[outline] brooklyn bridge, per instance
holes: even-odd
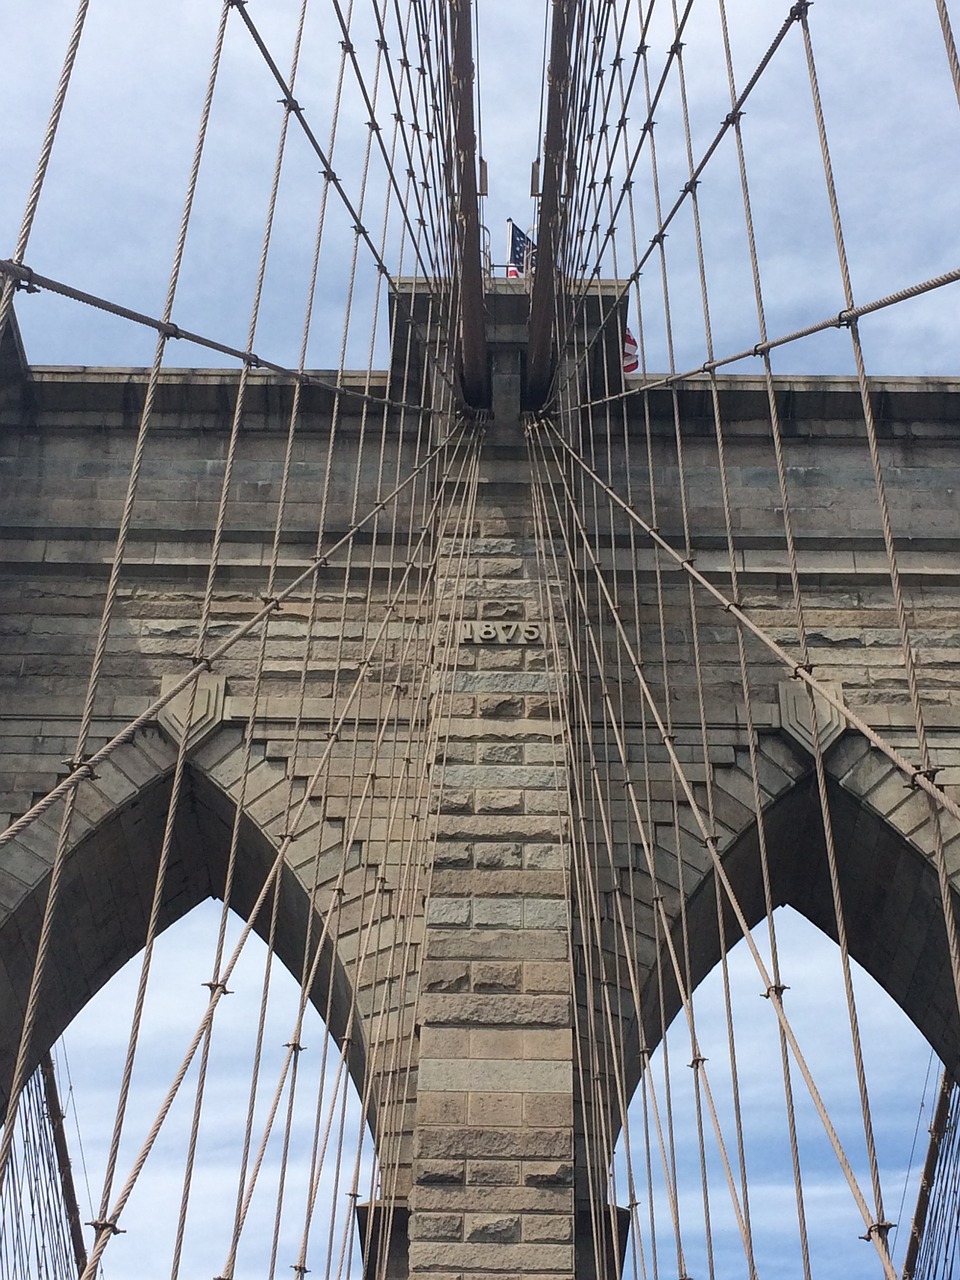
[[[105,0],[53,0],[4,14],[0,299],[0,1280],[135,1276],[607,1280],[949,1280],[960,1275],[960,379],[957,370],[960,66],[947,0],[852,8],[833,0],[527,0],[173,0],[152,10]]]

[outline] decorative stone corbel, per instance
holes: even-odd
[[[195,749],[210,737],[224,721],[226,679],[223,675],[203,674],[197,678],[195,696],[190,688],[185,689],[162,708],[157,717],[159,726],[175,744],[180,745],[186,737],[187,750]],[[165,693],[177,684],[181,678],[175,674],[162,677],[161,694]],[[191,695],[193,704],[191,713]]]
[[[810,713],[810,696],[807,686],[801,680],[787,680],[780,683],[778,688],[779,698],[781,729],[810,754],[814,754],[816,749]],[[846,722],[839,712],[821,696],[814,693],[819,746],[823,752],[836,741],[846,728]],[[840,682],[824,681],[823,686],[838,697],[842,699],[842,686]]]

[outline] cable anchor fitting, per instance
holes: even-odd
[[[794,21],[802,20],[806,18],[810,6],[813,0],[798,0],[792,6],[789,13],[789,18]]]

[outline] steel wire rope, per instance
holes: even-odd
[[[184,734],[179,743],[146,936],[146,941],[113,1131],[107,1158],[101,1202],[96,1224],[98,1233],[112,1234],[115,1225],[106,1218],[122,1133],[152,961],[154,941],[159,921],[166,875],[185,772],[188,735]],[[243,363],[235,399],[209,559],[209,566],[201,608],[194,661],[202,662],[214,604],[214,592],[231,493],[232,480],[246,400],[249,364]],[[254,288],[246,346],[252,348],[255,341],[286,143],[289,114],[287,110],[282,119]],[[247,757],[240,781],[240,792],[231,837],[231,845],[239,838],[240,817],[245,801],[250,744],[248,739]],[[185,1219],[189,1179],[192,1174],[192,1154],[188,1149],[188,1162],[181,1203],[181,1217]],[[189,689],[186,722],[192,721],[197,685],[195,681]],[[174,1277],[178,1270],[182,1238],[179,1228],[172,1267]],[[296,39],[290,83],[295,79],[301,42]],[[264,619],[263,630],[269,630],[270,615]],[[255,677],[255,701],[259,690],[259,678]],[[202,1091],[196,1095],[202,1101]]]
[[[402,1018],[406,1005],[413,931],[405,927],[400,986],[397,996],[397,1029],[393,1037],[387,1074],[387,1088],[377,1102],[383,1130],[396,1135],[390,1151],[384,1138],[380,1144],[381,1165],[387,1164],[394,1192],[380,1190],[388,1206],[385,1227],[378,1233],[378,1256],[374,1271],[380,1276],[386,1267],[393,1221],[396,1185],[399,1177],[403,1124],[402,1117],[414,1049],[413,1038],[409,1036],[405,1065],[398,1066],[402,1032]],[[424,860],[417,855],[422,845],[422,829],[414,821],[424,805],[424,795],[429,786],[428,770],[422,767],[417,771],[415,792],[411,800],[414,810],[405,814],[409,834],[401,834],[402,846],[399,859],[402,870],[397,890],[396,918],[402,922],[413,918]],[[429,695],[431,666],[423,654],[417,692],[413,697],[408,717],[408,753],[403,760],[405,778],[409,778],[412,765],[415,725],[430,715],[423,710]],[[416,604],[415,625],[412,648],[427,642],[420,631],[421,615],[426,597],[425,583]],[[405,794],[398,787],[392,808],[387,840],[394,829]],[[425,765],[431,754],[428,736],[421,748],[421,766]],[[465,563],[466,543],[462,540],[457,574],[461,574]],[[396,966],[396,932],[391,951],[390,969]],[[368,1251],[374,1222],[371,1216],[366,1245]],[[445,650],[448,655],[453,635],[448,635]],[[436,643],[435,635],[429,642],[432,650]],[[402,671],[403,660],[398,661],[398,673]],[[411,533],[414,512],[410,507]]]
[[[446,599],[456,598],[468,565],[467,549],[470,542],[469,532],[474,524],[479,484],[479,456],[481,443],[478,439],[470,463],[469,478],[461,477],[454,488],[462,490],[458,511],[454,512],[452,500],[436,533],[434,570],[429,576],[435,587],[435,600],[439,605]],[[449,740],[453,724],[452,706],[448,698],[442,717],[436,717],[436,745],[430,753],[431,767],[425,772],[424,787],[433,796],[442,786],[442,777],[449,754]],[[447,573],[436,573],[436,563],[442,558],[448,524],[461,529],[460,550],[453,567],[454,579],[451,584]],[[451,618],[447,624],[440,669],[455,676],[459,667],[459,647],[456,643],[458,624]],[[429,861],[425,902],[430,902],[437,836],[435,832],[432,838],[434,855]],[[364,1117],[369,1112],[373,1079],[370,1072],[361,1104]],[[350,1197],[356,1200],[360,1168],[360,1150],[358,1146]],[[337,1274],[338,1280],[342,1277],[348,1233],[345,1229]],[[424,699],[429,696],[430,683],[426,666],[420,683],[421,695]],[[375,1036],[371,1041],[371,1049],[375,1053],[378,1046]],[[438,782],[435,767],[437,761],[441,761]],[[451,664],[451,652],[455,655]]]
[[[288,585],[212,650],[169,690],[157,698],[143,711],[81,764],[0,834],[0,847],[9,842],[62,798],[91,776],[97,766],[107,760],[123,745],[131,741],[136,732],[155,721],[159,712],[245,637],[253,632],[269,613],[274,611],[314,574],[327,567],[328,558],[350,541],[373,517],[376,511],[368,511],[356,524],[319,555],[311,557],[311,564],[291,581]],[[411,484],[431,465],[448,443],[445,439],[435,446],[427,458],[404,479],[390,497],[377,506],[383,505]],[[461,435],[469,425],[458,419],[452,435]]]
[[[114,1227],[127,1202],[200,1044],[256,920],[267,897],[273,890],[289,846],[306,811],[312,788],[311,781],[295,814],[292,829],[281,838],[276,857],[253,906],[219,982],[211,992],[207,1008],[122,1189],[108,1218]],[[314,773],[314,777],[319,778],[363,683],[361,675],[354,683],[346,698],[345,704]],[[86,1269],[79,1280],[91,1280],[112,1232],[100,1231]],[[383,640],[393,611],[389,602],[383,620],[367,650],[375,652]],[[327,920],[315,951],[318,956],[326,942],[330,926]],[[341,883],[345,872],[341,870],[337,883]]]
[[[363,241],[370,253],[379,272],[385,276],[393,287],[399,304],[404,307],[403,296],[362,221],[362,215],[350,199],[342,182],[316,137],[303,109],[297,101],[249,13],[246,4],[238,0],[226,0],[230,5],[236,8],[282,93],[288,110],[296,117],[309,144],[324,167],[323,174],[333,186],[353,223],[357,246]],[[453,388],[454,383],[451,371],[439,365],[436,374]],[[389,180],[399,198],[401,194],[394,173],[388,173]],[[426,280],[431,278],[418,249],[417,255]],[[358,70],[358,82],[362,93],[366,98],[366,87]],[[335,9],[342,26],[342,16],[339,3],[334,0]],[[369,128],[371,135],[379,133],[378,126]],[[410,225],[412,243],[416,244],[417,240]],[[371,126],[376,125],[375,116],[371,115]],[[409,222],[405,208],[402,216]],[[353,57],[351,50],[347,49],[348,56]],[[410,322],[415,323],[411,312]]]
[[[694,1042],[695,1053],[720,1157],[723,1165],[732,1204],[748,1261],[750,1256],[746,1228],[717,1113],[705,1069],[705,1060],[700,1053],[694,1026],[689,985],[674,942],[662,900],[657,905],[658,914],[662,916],[664,934],[677,987]],[[642,694],[648,701],[669,754],[672,768],[703,831],[705,844],[709,839],[711,858],[715,852],[716,839],[708,835],[706,827],[681,764],[672,745],[672,737],[658,711],[646,681],[636,664],[635,656],[631,654],[631,660]],[[567,483],[561,471],[560,478],[572,524],[576,531],[622,643],[626,641],[626,634],[605,580],[577,511]],[[613,729],[638,827],[640,822],[634,785],[630,777],[628,754],[611,705],[609,721]],[[651,875],[653,866],[652,846],[639,827]],[[561,530],[563,527],[557,494],[551,492]],[[596,656],[597,640],[588,628],[587,637]],[[849,1178],[855,1197],[860,1194],[851,1170]],[[562,535],[570,555],[568,536],[564,531]],[[604,701],[609,701],[609,691],[603,688]],[[846,1170],[850,1167],[844,1156],[842,1162]],[[554,452],[553,460],[555,467],[559,460]],[[757,953],[758,967],[763,964]],[[587,603],[581,598],[581,610]],[[826,1126],[829,1118],[823,1117]]]
[[[706,790],[707,818],[711,830],[715,830],[709,749],[709,733],[706,719],[698,610],[692,581],[687,580],[687,599]],[[685,559],[693,556],[682,423],[678,396],[673,391],[671,404],[677,472],[676,489],[679,499]],[[713,1276],[714,1264],[710,1225],[710,1207],[701,1110],[699,1051],[695,1043],[695,1031],[691,1024],[691,1047],[695,1086],[694,1090],[700,1151],[701,1185],[706,1235],[708,1273]],[[675,352],[670,285],[665,241],[662,237],[658,245],[664,317],[664,329],[670,369],[675,369]],[[673,0],[674,43],[671,49],[675,62],[690,165],[692,160],[686,104],[680,20]],[[661,578],[658,584],[664,689],[663,696],[667,729],[672,735],[670,664],[665,648],[667,629]],[[662,222],[660,170],[656,138],[651,130],[648,149],[656,222]],[[683,883],[682,847],[683,843],[676,780],[671,778],[671,794],[678,883]],[[680,927],[687,981],[690,985],[690,945],[685,893],[680,895]],[[755,1273],[748,1204],[744,1198],[743,1207],[747,1261],[751,1274]],[[644,88],[648,119],[652,118],[648,58],[644,52],[642,59]],[[650,467],[650,488],[656,487],[655,471]],[[741,1192],[746,1198],[745,1181],[741,1162]],[[691,190],[691,207],[695,208],[696,187]],[[690,1008],[693,1013],[694,1001],[691,995]],[[690,11],[684,10],[684,22]]]
[[[654,1084],[649,1069],[642,1072],[644,1084],[644,1098],[650,1097],[653,1107],[661,1157],[671,1210],[678,1256],[678,1270],[683,1275],[686,1271],[678,1208],[678,1185],[672,1139],[669,1144],[665,1138]],[[629,947],[625,954],[635,1010],[639,1018],[642,1014],[643,1003]],[[533,452],[533,465],[537,483],[535,493],[538,500],[538,509],[546,507],[546,483],[542,477],[542,459]],[[587,721],[586,696],[583,692],[585,681],[581,664],[576,662],[578,699],[584,723]],[[591,776],[599,810],[603,815],[606,810],[604,793],[600,788],[596,769],[591,768]],[[564,621],[568,634],[582,634],[582,628],[575,628],[568,607],[564,604]],[[618,924],[621,933],[626,933],[626,926],[619,894],[614,894],[614,900],[617,906]],[[655,894],[657,891],[656,866],[651,862],[649,871]],[[656,1234],[651,1222],[651,1240],[655,1251]],[[612,728],[617,722],[612,713],[607,718]],[[590,628],[591,644],[588,651],[597,643]],[[568,549],[567,561],[572,564],[572,558]],[[604,713],[607,714],[607,702],[603,700]],[[648,1186],[652,1187],[652,1180],[648,1173]],[[547,515],[541,515],[541,521],[548,519]],[[558,527],[562,528],[558,513]],[[643,1048],[643,1056],[650,1052]],[[556,552],[554,548],[553,554],[556,565]],[[668,1114],[668,1126],[672,1123]],[[608,843],[613,839],[607,835]]]
[[[382,484],[384,464],[384,453],[387,435],[387,411],[384,407],[382,415],[376,489],[375,496],[378,500],[382,495]],[[367,593],[368,605],[365,627],[369,625],[369,602],[373,597],[374,551],[377,545],[377,533],[379,518],[373,524]],[[292,1123],[295,1085],[292,1081],[289,1096],[286,1127],[284,1137],[284,1157],[281,1163],[281,1177],[283,1177],[290,1138],[290,1127]],[[392,531],[388,561],[388,577],[386,591],[390,593],[395,553],[396,526],[394,521],[391,526]],[[377,321],[375,308],[371,329],[370,348],[368,352],[368,375],[373,366],[374,346]],[[271,1261],[271,1275],[275,1268],[279,1237],[279,1212],[275,1227]],[[389,199],[385,207],[381,238],[382,251],[386,243],[389,206]],[[345,836],[345,846],[348,851],[352,844],[352,839]],[[383,718],[383,687],[381,683],[381,718]],[[299,1060],[294,1058],[294,1069]],[[376,303],[379,304],[379,289]]]
[[[705,168],[727,134],[795,22],[799,21],[799,5],[795,3],[738,98],[736,108],[725,118],[695,167],[695,181],[699,179]],[[657,227],[656,232],[631,273],[613,300],[608,316],[627,293],[631,284],[639,278],[645,265],[688,198],[689,182]],[[649,114],[642,130],[641,140],[635,149],[628,167],[625,181],[616,204],[617,215],[631,187],[633,172],[639,159],[644,140],[652,131],[652,118]],[[665,83],[670,64],[676,55],[671,53],[652,101],[654,110]],[[576,368],[569,376],[573,377],[588,357],[602,330],[602,325],[597,334],[587,345]],[[603,248],[612,237],[613,231],[608,226],[595,259],[594,275],[598,271]],[[545,408],[552,404],[556,393],[555,385],[546,395]]]
[[[12,258],[14,264],[21,264],[26,253],[60,123],[89,7],[89,0],[79,0],[46,127],[32,182],[25,205],[20,228]],[[0,341],[4,336],[16,286],[16,279],[6,274],[0,294]],[[2,1165],[0,1165],[0,1179],[2,1179]]]
[[[770,1002],[787,1035],[789,1044],[845,1178],[867,1228],[871,1226],[871,1214],[835,1128],[827,1112],[778,995],[769,980],[769,973],[721,859],[715,835],[709,830],[642,671],[631,653],[631,660],[639,687],[650,708],[668,755],[670,764],[685,795],[686,801],[696,822],[716,875],[721,879],[724,890],[766,989],[770,994]],[[880,1247],[876,1236],[868,1231],[889,1279],[896,1280],[889,1259]],[[631,652],[622,622],[613,611],[610,615],[623,644]],[[598,564],[595,571],[600,592],[608,599],[608,589]],[[671,958],[675,968],[678,984],[682,988],[680,969],[671,945]],[[735,1188],[730,1178],[728,1165],[728,1181],[734,1205],[738,1203]]]
[[[955,92],[960,106],[960,63],[946,0],[935,0],[938,17],[943,37],[946,55]]]
[[[801,682],[806,685],[889,758],[910,781],[911,785],[923,790],[944,810],[960,820],[960,807],[917,766],[912,764],[890,743],[867,723],[827,686],[823,685],[762,628],[749,617],[742,607],[732,600],[682,555],[672,544],[583,461],[556,430],[549,418],[537,417],[533,421],[554,435],[564,452],[599,485],[608,491],[612,499],[647,536],[652,542],[669,556],[681,571],[689,575],[743,628],[758,639]]]
[[[608,1130],[607,1100],[603,1097],[602,1078],[613,1075],[622,1116],[623,1089],[618,1059],[609,1052],[616,1030],[609,999],[596,881],[589,852],[596,839],[587,830],[586,807],[580,778],[584,760],[589,760],[589,775],[597,789],[597,764],[591,736],[590,686],[576,657],[580,630],[570,616],[562,583],[574,567],[569,560],[562,571],[546,521],[545,507],[528,441],[528,459],[533,479],[534,512],[544,616],[548,620],[552,663],[558,684],[557,717],[551,707],[552,738],[557,741],[557,722],[564,747],[566,783],[564,791],[557,790],[557,819],[561,829],[569,831],[567,864],[568,896],[568,962],[573,990],[573,1043],[586,1151],[586,1173],[594,1267],[598,1276],[607,1275],[605,1237],[601,1217],[609,1218],[609,1243],[615,1247],[618,1236],[614,1199],[606,1213],[602,1207],[608,1188],[595,1184],[602,1173],[607,1181],[612,1144]],[[559,681],[562,674],[572,668],[580,717],[573,721]],[[596,992],[598,985],[604,993],[602,1016],[609,1032],[604,1044],[603,1064],[598,1046]],[[555,585],[564,603],[561,617],[557,616],[552,589]],[[563,634],[573,663],[564,661],[560,640]],[[584,1043],[588,1046],[590,1061],[585,1063]],[[578,984],[583,990],[583,1016]],[[598,957],[595,967],[592,957],[594,948]],[[604,835],[609,835],[607,824],[603,821]],[[595,1123],[585,1123],[591,1113]]]
[[[288,1045],[288,1052],[270,1111],[268,1122],[256,1158],[254,1171],[249,1184],[243,1192],[242,1215],[238,1220],[238,1226],[242,1226],[242,1220],[246,1216],[258,1170],[261,1166],[267,1138],[278,1106],[286,1072],[291,1063],[295,1064],[301,1033],[302,1018],[305,1011],[307,996],[302,995],[297,1024],[291,1033],[291,1041]],[[344,860],[354,844],[362,817],[363,796],[358,800],[358,812],[349,831],[345,830],[342,843]],[[307,993],[313,988],[319,951],[314,959],[310,973],[301,981],[301,991]],[[231,1253],[223,1270],[225,1275],[231,1275],[234,1264],[236,1248],[239,1242],[239,1231],[235,1228]],[[376,762],[388,720],[382,716],[380,727],[371,758]],[[346,1043],[352,1039],[351,1028],[356,1006],[354,997],[344,1038]],[[366,778],[366,789],[371,786],[376,777],[376,763]],[[360,951],[362,972],[365,957],[370,951],[369,945],[362,945]],[[378,881],[377,895],[381,894],[384,882]],[[395,683],[391,701],[395,703],[397,687]],[[372,917],[367,926],[368,939],[372,924]],[[359,984],[359,970],[354,992]],[[342,905],[342,899],[338,898],[337,905]]]
[[[320,954],[318,947],[309,971],[301,981],[301,997],[296,1027],[292,1031],[288,1051],[273,1100],[250,1180],[242,1190],[230,1253],[223,1269],[224,1276],[230,1276],[234,1267],[240,1232],[248,1210],[254,1187],[262,1162],[270,1127],[273,1123],[280,1100],[287,1071],[297,1061],[302,1031],[302,1022],[309,993],[314,985]],[[372,916],[367,925],[367,943],[359,948],[360,962],[344,1038],[345,1042],[352,1041],[352,1024],[356,1009],[356,994],[366,957],[370,953],[369,938],[372,927]],[[344,872],[346,868],[346,860],[359,832],[365,798],[362,794],[356,802],[357,812],[348,831],[345,827],[342,844]],[[372,756],[374,763],[365,780],[364,791],[370,789],[376,778],[376,762],[388,721],[382,716]],[[385,883],[381,877],[378,881],[376,893],[378,897],[382,894]],[[338,916],[343,904],[341,895],[335,900]],[[391,703],[396,701],[398,689],[395,683]],[[356,771],[356,758],[354,758],[354,774]],[[336,946],[336,937],[331,944]]]
[[[581,180],[580,210],[573,219],[584,221],[578,232],[578,262],[569,264],[571,276],[582,274],[589,266],[587,233],[588,229],[585,224],[585,207],[592,199],[595,219],[599,218],[600,204],[605,191],[609,198],[612,194],[612,174],[608,164],[598,184],[597,179],[600,151],[599,147],[593,150],[594,159],[586,175],[577,170]],[[610,108],[615,77],[611,76],[599,118],[601,122],[597,130],[604,140],[606,153],[616,150],[616,140],[625,135],[627,119],[623,110],[614,127],[614,142],[610,144],[609,127]],[[641,29],[639,46],[634,54],[631,81],[632,86],[646,42],[646,35],[654,13],[656,0],[648,0],[646,13],[638,12]],[[622,60],[622,45],[631,6],[623,6],[623,24],[618,33],[615,53],[611,66],[618,70]],[[574,295],[574,302],[583,300],[589,287],[589,280],[586,287]],[[590,230],[591,237],[596,236],[600,228],[599,221],[595,221]],[[614,217],[611,206],[610,221]],[[598,67],[598,74],[602,76],[602,70]],[[589,181],[583,181],[584,177],[589,177]],[[615,243],[611,237],[611,247]]]
[[[90,776],[87,746],[129,532],[131,528],[139,478],[146,447],[160,367],[166,343],[161,336],[157,346],[138,427],[102,611],[74,750],[73,773]],[[2,1186],[20,1091],[26,1081],[28,1061],[66,858],[78,789],[74,786],[67,792],[53,860],[8,1099],[4,1132],[0,1142],[0,1191]],[[229,1],[224,0],[217,30],[179,229],[173,256],[165,304],[165,317],[171,312],[177,288],[224,41]],[[48,794],[45,802],[47,809],[54,803]]]
[[[429,674],[430,668],[425,664],[421,671],[417,701],[422,705],[425,696],[427,695],[430,683]],[[472,478],[469,488],[470,495],[468,505],[472,506],[475,501],[477,470],[475,458],[472,470]],[[417,777],[418,798],[429,787],[426,770],[421,770]],[[415,854],[422,837],[415,832],[411,832],[410,850]],[[447,652],[453,641],[453,629],[449,628],[445,645]],[[392,1062],[396,1063],[396,1053],[399,1047],[399,1037],[394,1037]],[[457,572],[462,573],[465,560],[464,552],[461,550]],[[405,948],[405,955],[409,956],[409,950],[413,937],[408,933]],[[415,879],[418,880],[423,861],[422,858],[416,860],[417,871]],[[425,581],[421,594],[421,604],[425,597],[428,585]],[[381,1232],[380,1239],[381,1249],[385,1248],[385,1238]],[[411,866],[413,858],[405,860],[405,865]],[[409,1055],[412,1050],[412,1041],[408,1051],[408,1071],[409,1069]],[[427,758],[436,753],[428,749]],[[408,963],[404,963],[404,975],[408,970]],[[442,541],[438,538],[438,552]],[[412,636],[410,641],[415,642],[416,637]],[[422,799],[418,799],[417,804],[422,804]],[[429,890],[425,896],[429,900]],[[396,808],[392,817],[396,816]],[[370,1104],[367,1100],[365,1107]],[[467,520],[472,519],[468,515]]]
[[[588,281],[599,275],[604,252],[612,241],[616,223],[624,200],[632,189],[633,175],[646,139],[652,142],[655,123],[653,115],[669,81],[670,72],[677,55],[676,44],[669,51],[655,91],[649,101],[646,115],[640,138],[627,165],[626,176],[605,233],[597,246],[594,264],[588,277]],[[620,290],[606,315],[601,309],[601,325],[597,333],[602,331],[603,324],[618,304],[632,281],[638,278],[647,259],[685,198],[685,192],[675,204],[664,223],[658,219],[658,232],[626,282],[626,288]],[[596,337],[586,343],[584,350],[568,379],[574,377],[585,362],[596,341]],[[585,288],[574,305],[571,326],[576,325],[587,295]],[[701,163],[702,169],[723,137],[725,125],[721,129]],[[552,405],[558,378],[555,372],[545,400],[547,406]],[[583,256],[589,257],[590,247],[599,231],[599,223],[596,232],[592,232]],[[684,25],[692,10],[693,0],[687,0],[683,21]],[[646,57],[646,43],[643,39],[637,54],[643,61]],[[559,344],[561,348],[565,345],[565,338],[561,335]],[[648,18],[652,16],[653,6],[651,2]],[[766,58],[772,57],[772,48]]]
[[[572,173],[576,174],[577,183],[557,212],[562,221],[556,228],[557,263],[569,262],[571,253],[570,242],[576,236],[575,227],[579,219],[578,204],[589,197],[590,187],[584,180],[583,167],[575,164],[582,157],[584,142],[590,144],[599,128],[597,121],[603,119],[596,91],[602,77],[602,52],[606,25],[610,19],[611,5],[604,6],[602,22],[598,21],[596,0],[592,0],[590,8],[586,10],[581,6],[576,9],[569,37],[570,49],[579,52],[579,60],[573,66],[566,117],[565,159],[561,170],[568,184]],[[588,144],[587,174],[591,172],[589,156],[594,148]]]
[[[603,847],[607,849],[608,873],[618,879],[616,858],[613,851],[613,840],[606,809],[605,796],[609,797],[617,785],[622,786],[622,779],[614,778],[611,766],[614,757],[609,749],[609,739],[605,732],[603,756],[605,771],[604,783],[600,784],[596,767],[592,769],[597,801],[593,808],[602,814],[604,829]],[[609,531],[605,536],[601,534],[599,493],[595,488],[590,496],[592,500],[594,532],[594,544],[599,548],[608,537],[610,544],[615,608],[622,608],[617,570],[617,542],[615,534],[615,510],[607,498],[605,505]],[[623,963],[629,966],[631,953],[618,885],[616,891],[618,926],[615,932],[614,970],[619,973],[620,963],[619,943],[622,939],[628,941],[623,956]],[[625,726],[627,712],[626,708],[622,651],[620,646],[614,646],[614,654],[619,722]],[[604,985],[604,996],[607,1007],[606,1016],[610,1032],[609,1052],[613,1044],[623,1044],[622,1000],[618,1001],[619,1021],[615,1025],[609,1005],[609,979]],[[618,1099],[620,1110],[620,1126],[629,1160],[629,1133],[628,1100],[621,1084],[618,1085]],[[597,453],[597,435],[592,420],[581,425],[581,441],[586,431],[588,456],[596,463]],[[605,465],[609,471],[612,467],[612,435],[609,411],[606,417],[606,432],[603,438]],[[595,677],[602,687],[607,687],[606,662],[602,641],[591,646],[602,659]],[[577,483],[577,506],[584,511],[588,504],[582,475]],[[612,703],[601,698],[599,715],[607,720],[613,713]],[[606,1154],[608,1165],[613,1168],[613,1141],[610,1140]],[[596,721],[593,710],[583,712],[587,723],[592,724]],[[609,367],[604,363],[602,371],[605,386],[609,381]],[[629,1176],[631,1187],[631,1203],[636,1198],[632,1188],[633,1177],[631,1168]],[[588,614],[584,620],[586,626],[593,628],[594,622]],[[584,578],[584,589],[588,591],[588,577]],[[614,247],[614,270],[616,274],[616,260]],[[685,1263],[678,1269],[685,1270]],[[617,1071],[618,1082],[621,1074]]]
[[[908,617],[903,593],[895,539],[886,491],[882,458],[857,322],[852,321],[849,329],[862,407],[862,413],[875,487],[900,641],[901,656],[914,719],[920,758],[919,772],[935,777],[926,731],[924,712]],[[830,208],[845,303],[850,308],[854,305],[853,289],[822,104],[811,36],[805,6],[800,18],[814,113],[820,145],[825,185]],[[960,1013],[960,941],[944,849],[941,812],[928,792],[934,843],[934,861],[937,872],[945,930],[957,1005]]]
[[[244,739],[244,756],[230,837],[222,908],[211,981],[215,983],[222,955],[227,913],[229,909],[250,765],[254,727],[261,691],[270,625],[273,617],[272,612],[263,620],[254,671],[251,710]],[[254,347],[277,203],[280,179],[285,155],[290,113],[285,109],[281,121],[249,322],[246,348]],[[201,1052],[179,1214],[171,1266],[171,1280],[178,1277],[186,1223],[213,1027],[212,1022]],[[229,494],[230,467],[225,472],[221,504],[204,602],[204,615],[208,618],[213,606],[213,589]],[[290,74],[291,87],[295,86],[302,44],[308,0],[302,0],[296,24]],[[249,366],[244,364],[241,370],[234,408],[232,439],[237,437],[244,410]],[[278,559],[280,525],[276,522],[266,596],[271,597]],[[281,492],[289,478],[289,446]],[[202,657],[203,636],[198,641],[198,657]]]

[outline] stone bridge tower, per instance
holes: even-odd
[[[689,565],[725,594],[731,579],[710,385],[694,381],[627,402],[617,429],[584,411],[565,424],[566,439],[682,556],[673,561],[607,502],[581,503],[591,554],[561,499],[584,484],[523,408],[526,296],[522,282],[496,281],[487,297],[492,410],[465,465],[440,457],[329,564],[314,560],[319,495],[325,493],[327,543],[345,536],[437,442],[405,435],[393,411],[377,419],[378,449],[365,448],[376,408],[410,349],[396,340],[393,367],[353,398],[305,385],[274,594],[313,567],[270,617],[260,677],[253,630],[158,712],[150,708],[192,669],[238,376],[221,370],[170,370],[162,375],[87,751],[115,744],[80,783],[28,1068],[107,979],[142,949],[166,831],[169,849],[158,907],[161,928],[226,889],[241,916],[256,908],[279,853],[273,947],[296,976],[307,974],[314,1000],[347,1055],[377,1140],[383,1199],[360,1210],[369,1275],[613,1277],[623,1260],[630,1212],[608,1204],[607,1173],[623,1104],[683,999],[742,933],[742,920],[718,901],[717,865],[676,779],[678,758],[749,927],[766,916],[766,892],[837,936],[815,761],[823,760],[850,952],[919,1026],[954,1077],[960,1070],[960,1027],[935,865],[939,838],[954,897],[960,868],[960,824],[824,700],[815,727],[798,678],[748,635],[753,701],[744,719],[731,610],[701,592],[692,631]],[[11,327],[1,354],[0,457],[4,480],[0,633],[0,814],[14,824],[81,762],[71,761],[144,390],[141,370],[28,368]],[[909,763],[918,759],[857,388],[850,380],[781,378],[776,387],[815,677]],[[960,386],[940,380],[889,379],[873,385],[904,591],[926,698],[926,729],[943,793],[960,799],[959,562]],[[791,579],[763,379],[716,377],[740,608],[783,646],[791,639]],[[272,374],[252,374],[231,478],[207,652],[257,614],[266,593],[292,390]],[[20,825],[0,852],[0,1086],[11,1084],[63,803]],[[636,624],[644,665],[626,670],[599,581]],[[619,337],[609,339],[585,376],[606,385],[619,374]],[[758,854],[757,780],[772,879],[766,889]],[[667,731],[652,721],[640,674],[669,714]],[[699,514],[694,545],[684,546],[684,503]],[[663,500],[654,514],[645,506],[654,469]],[[425,525],[421,513],[442,488],[446,495]],[[179,754],[182,794],[170,807]],[[389,643],[368,656],[381,627]]]

